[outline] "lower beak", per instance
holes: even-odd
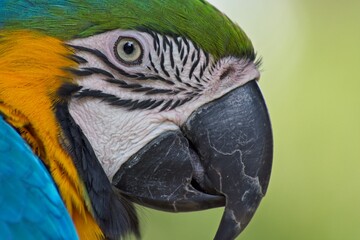
[[[113,179],[113,183],[119,191],[132,201],[139,204],[156,209],[174,212],[193,211],[225,206],[225,210],[218,230],[215,237],[216,240],[228,240],[236,238],[250,221],[267,189],[271,172],[273,147],[271,126],[266,106],[256,81],[252,81],[234,90],[220,98],[201,107],[193,113],[179,131],[166,132],[154,139],[122,165]]]

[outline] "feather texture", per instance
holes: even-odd
[[[14,129],[7,124],[0,115],[0,180],[1,184],[0,191],[0,233],[1,239],[32,239],[36,240],[47,239],[78,239],[76,233],[74,226],[70,217],[55,186],[46,169],[41,162],[33,153],[29,147]]]
[[[57,185],[66,206],[82,239],[101,239],[104,235],[93,217],[91,203],[83,183],[79,176],[72,159],[62,146],[59,138],[62,134],[54,112],[55,105],[61,100],[57,94],[60,87],[71,82],[71,76],[61,68],[77,66],[75,62],[66,57],[72,53],[60,40],[32,31],[20,31],[0,32],[0,111],[8,123],[18,130],[22,136],[47,167]]]
[[[152,30],[162,34],[177,35],[189,38],[203,49],[217,58],[231,55],[239,57],[245,56],[254,58],[254,51],[250,40],[240,28],[206,1],[202,0],[118,0],[52,0],[48,1],[40,0],[0,0],[0,27],[7,29],[34,29],[42,31],[49,35],[65,40],[69,40],[79,37],[88,37],[108,30],[119,29],[141,29]]]

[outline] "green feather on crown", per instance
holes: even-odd
[[[0,14],[0,28],[7,29],[34,29],[64,40],[87,37],[110,30],[119,29],[148,29],[162,34],[179,35],[186,37],[217,58],[227,56],[246,57],[252,60],[255,58],[254,50],[251,42],[244,32],[226,16],[204,0],[88,0],[72,0],[68,1],[58,0],[45,1],[41,0],[18,1],[14,0],[0,0]]]

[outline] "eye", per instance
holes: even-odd
[[[140,44],[136,39],[128,37],[119,38],[114,47],[115,54],[118,59],[122,62],[126,64],[132,65],[136,65],[141,63],[143,52],[142,48]]]

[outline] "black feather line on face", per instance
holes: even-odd
[[[195,57],[195,53],[197,52],[194,51],[191,57],[191,62],[194,62]]]
[[[113,106],[116,106],[126,108],[131,111],[133,110],[154,109],[159,106],[163,104],[164,100],[149,99],[143,100],[122,99],[114,95],[105,93],[98,90],[85,89],[75,94],[74,97],[80,99],[86,98],[90,98],[99,99]],[[163,111],[169,107],[173,100],[169,100],[160,111]],[[160,89],[154,89],[150,91],[155,91]]]
[[[190,45],[188,41],[185,37],[182,37],[182,39],[185,44],[187,48],[187,51],[189,54],[190,50]]]
[[[109,83],[114,84],[121,88],[126,89],[131,89],[133,93],[134,92],[145,92],[146,95],[165,94],[169,94],[167,95],[174,94],[175,94],[175,91],[170,89],[159,89],[151,87],[144,86],[140,84],[131,84],[126,82],[122,80],[116,79],[108,79],[104,80],[107,81]],[[185,88],[184,91],[186,90]]]
[[[75,93],[82,89],[82,87],[78,85],[71,83],[65,83],[58,89],[57,94],[61,99],[65,99],[70,97]]]
[[[200,52],[198,48],[196,48],[197,54],[197,58],[195,62],[192,66],[189,74],[189,79],[191,79],[195,70],[198,65],[200,61]]]
[[[182,48],[180,54],[180,59],[183,60],[184,56],[185,53],[184,48]],[[183,65],[184,65],[184,64],[183,63]]]
[[[71,60],[79,64],[82,64],[87,63],[87,60],[79,56],[72,54],[74,55],[68,55],[67,57]]]
[[[153,61],[152,60],[151,54],[149,52],[149,60],[152,67],[156,74],[157,73],[158,75],[159,72],[156,67]]]
[[[200,83],[200,79],[196,76],[194,76],[197,82]]]
[[[159,100],[161,101],[156,101],[153,105],[148,108],[149,110],[154,109],[158,107],[163,104],[164,100]]]
[[[189,57],[189,52],[187,52],[184,57],[183,61],[182,62],[183,67],[186,65]]]
[[[166,69],[165,70],[165,66],[164,64],[165,60],[164,53],[162,53],[161,56],[160,65],[163,72],[167,77],[170,77],[170,75]]]
[[[170,51],[169,56],[170,54],[170,60],[172,69],[174,69],[175,65],[175,63],[173,55],[174,55],[173,48],[173,44],[174,43],[170,42]]]
[[[78,172],[80,177],[84,184],[91,202],[93,215],[96,221],[107,239],[118,239],[132,233],[139,237],[139,225],[137,215],[134,207],[132,203],[114,191],[88,140],[83,133],[80,127],[74,121],[69,112],[67,103],[56,105],[56,116],[59,122],[65,137],[63,140],[63,147],[67,150],[71,157]]]
[[[164,111],[164,110],[168,109],[168,107],[172,104],[173,100],[168,100],[170,101],[167,101],[161,109],[160,111]]]
[[[165,89],[154,89],[152,90],[151,90],[147,92],[146,91],[146,95],[150,95],[161,94],[169,94],[173,93],[173,90]]]
[[[173,39],[175,43],[176,44],[178,49],[178,53],[180,53],[181,49],[181,45],[182,46],[179,40],[178,41],[178,37],[174,37]]]
[[[84,70],[92,72],[94,74],[99,74],[112,78],[114,78],[113,74],[112,74],[109,72],[105,70],[97,68],[92,67],[90,68],[81,68]]]
[[[71,68],[63,68],[63,70],[71,73],[71,74],[81,77],[90,76],[94,73],[92,71],[79,69]]]
[[[169,42],[166,36],[163,36],[163,51],[166,52],[167,50],[167,46],[169,43]]]
[[[178,106],[180,105],[181,101],[180,99],[176,101],[170,108],[170,110],[174,109]]]

